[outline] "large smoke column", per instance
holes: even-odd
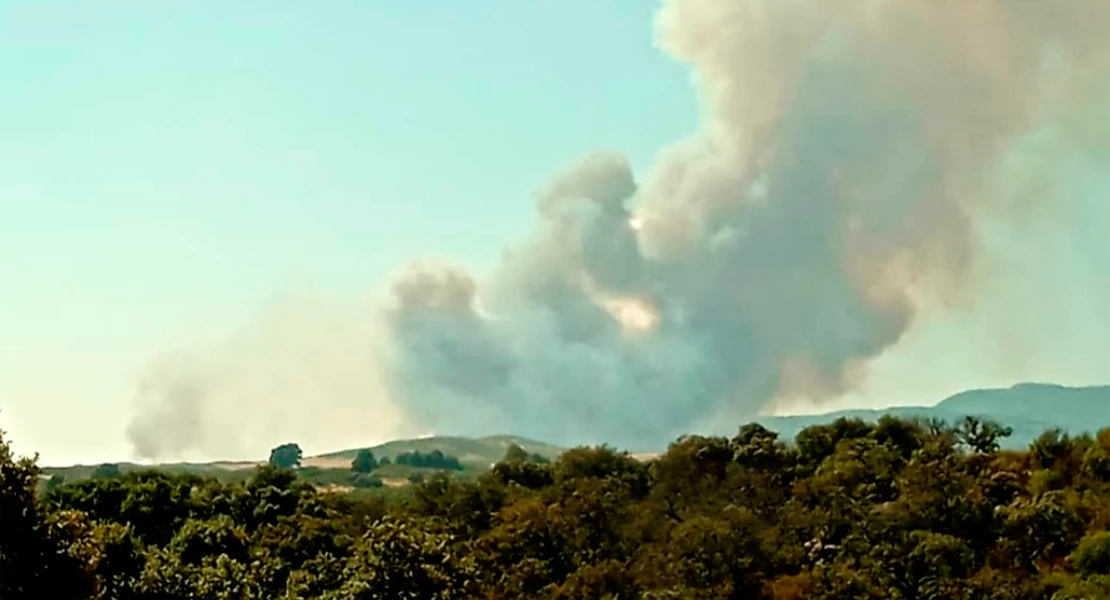
[[[782,398],[828,399],[853,388],[866,374],[867,362],[898,342],[922,307],[973,299],[977,253],[976,222],[1030,212],[1055,201],[1051,179],[1073,159],[1106,164],[1110,81],[1110,4],[1102,0],[986,0],[975,2],[828,0],[670,0],[658,12],[658,39],[666,53],[689,64],[701,93],[704,121],[695,136],[666,150],[638,186],[627,161],[613,152],[592,154],[552,181],[538,196],[538,229],[506,252],[505,261],[487,278],[478,279],[459,267],[415,263],[396,278],[378,324],[384,331],[366,368],[375,372],[410,424],[463,434],[505,431],[567,443],[601,441],[651,447],[713,419],[735,424]],[[1020,179],[1038,192],[1014,187],[1013,164],[1026,165]],[[173,426],[150,418],[144,428]],[[1031,158],[1023,152],[1032,146],[1045,154]]]
[[[608,439],[621,443],[658,443],[710,414],[751,417],[775,397],[802,395],[821,398],[848,390],[868,360],[899,340],[921,302],[961,291],[976,248],[971,223],[986,213],[1010,209],[990,180],[1022,135],[1067,127],[1062,119],[1105,99],[1108,5],[1100,2],[816,2],[682,0],[667,3],[659,15],[660,42],[672,55],[691,64],[703,94],[707,120],[697,137],[669,151],[638,191],[626,161],[615,155],[593,155],[561,176],[541,195],[539,232],[516,248],[490,281],[480,286],[462,271],[416,269],[395,283],[397,303],[387,320],[396,346],[390,360],[393,391],[420,420],[445,429],[507,429],[556,440]],[[610,308],[631,298],[650,308],[653,323],[630,333]]]

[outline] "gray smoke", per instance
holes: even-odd
[[[365,368],[379,374],[386,394],[414,427],[466,434],[504,431],[567,443],[598,441],[653,447],[708,420],[732,425],[785,398],[832,398],[858,385],[869,361],[898,342],[922,307],[973,300],[978,262],[977,222],[1035,214],[1057,201],[1052,183],[1065,166],[1085,160],[1102,167],[1110,156],[1110,35],[1110,1],[985,0],[978,2],[831,0],[668,0],[658,14],[658,41],[665,52],[689,65],[701,95],[704,120],[698,133],[662,153],[657,165],[638,184],[626,159],[608,151],[591,155],[569,168],[537,195],[537,226],[531,235],[507,250],[502,264],[481,281],[458,267],[419,263],[394,279],[388,303],[375,318],[382,336]],[[147,410],[132,429],[136,444],[173,425]]]
[[[302,296],[276,300],[224,343],[200,352],[174,354],[155,362],[141,383],[136,404],[137,411],[126,432],[136,455],[149,459],[260,458],[271,446],[295,440],[308,448],[328,449],[360,445],[371,439],[418,435],[424,432],[391,403],[383,401],[385,394],[375,363],[378,352],[376,345],[382,334],[366,306],[345,304],[334,300]]]
[[[201,421],[203,405],[206,390],[198,387],[211,379],[207,374],[198,373],[187,357],[168,357],[154,364],[148,371],[139,386],[140,411],[128,426],[127,435],[137,454],[143,457],[153,457],[181,452],[196,443],[196,434],[203,429]]]

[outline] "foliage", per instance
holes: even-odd
[[[414,467],[458,471],[463,470],[463,466],[457,457],[445,454],[441,451],[436,449],[426,453],[418,451],[412,451],[399,454],[394,460],[393,463]]]
[[[358,451],[351,464],[351,469],[357,473],[369,473],[378,468],[378,463],[372,451],[368,449],[363,449]]]
[[[36,598],[78,599],[92,597],[95,590],[86,556],[66,535],[70,529],[77,529],[85,524],[81,522],[70,528],[66,526],[81,519],[69,514],[50,515],[35,494],[40,473],[34,457],[15,458],[2,430],[0,432],[0,599]]]
[[[271,466],[283,469],[291,469],[300,466],[303,456],[302,451],[298,445],[294,443],[286,443],[272,449],[268,462]]]
[[[122,599],[251,598],[349,600],[387,598],[829,599],[854,598],[1053,599],[1110,598],[1110,480],[1106,470],[1110,428],[1093,437],[1046,432],[1024,452],[998,450],[1006,429],[977,418],[953,424],[884,418],[872,423],[847,418],[805,429],[791,442],[758,425],[745,425],[732,437],[683,436],[650,463],[605,446],[574,448],[550,463],[510,445],[503,460],[479,477],[467,479],[449,466],[459,460],[443,453],[410,451],[396,457],[404,468],[419,468],[408,487],[381,486],[380,469],[289,470],[282,459],[235,481],[159,472],[140,472],[54,485],[36,497],[39,473],[33,459],[15,459],[0,436],[0,598]],[[350,494],[333,493],[309,483],[330,480],[357,488]]]
[[[1105,575],[1110,576],[1110,531],[1101,531],[1089,535],[1082,539],[1071,557],[1073,565],[1078,572],[1090,575]]]
[[[546,457],[538,453],[530,453],[517,443],[512,443],[507,448],[504,456],[500,462],[505,463],[531,462],[541,464],[546,464],[550,462]]]
[[[93,471],[91,475],[92,479],[109,479],[121,476],[121,471],[118,465],[109,463],[105,463],[97,466]]]
[[[956,425],[955,432],[958,440],[967,447],[978,453],[986,453],[998,451],[1000,447],[1000,441],[1012,434],[1013,430],[1009,427],[1004,427],[996,423],[971,416],[966,416]]]
[[[351,485],[356,488],[364,489],[379,488],[384,485],[381,479],[368,473],[357,473],[351,480]]]

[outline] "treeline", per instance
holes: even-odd
[[[392,461],[387,455],[378,460],[370,449],[362,449],[357,451],[351,462],[351,470],[357,473],[371,473],[380,467],[395,464],[417,468],[456,471],[463,471],[464,467],[458,457],[447,454],[437,448],[428,452],[412,451],[401,452]],[[272,449],[268,465],[279,468],[300,468],[303,453],[296,443],[287,443]]]
[[[441,451],[436,449],[425,453],[418,451],[403,452],[395,457],[394,462],[397,464],[420,468],[460,471],[464,468],[460,461],[457,457],[445,454]]]
[[[1006,428],[970,418],[954,426],[884,418],[876,424],[848,419],[804,430],[789,444],[758,425],[745,425],[732,438],[691,436],[676,440],[661,457],[645,463],[607,447],[577,448],[546,464],[516,452],[476,481],[456,480],[441,474],[412,487],[406,498],[373,493],[365,498],[319,492],[289,470],[263,467],[249,481],[231,484],[190,476],[144,473],[65,484],[36,496],[37,466],[29,459],[15,460],[4,443],[0,447],[0,598],[101,599],[465,599],[854,599],[858,598],[1050,600],[1110,598],[1110,427],[1091,438],[1048,431],[1023,452],[998,451]]]

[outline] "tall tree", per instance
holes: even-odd
[[[301,464],[303,454],[301,449],[298,444],[292,443],[286,443],[272,449],[269,458],[269,464],[274,467],[284,469],[298,468]]]
[[[369,473],[377,469],[379,465],[372,451],[368,449],[362,449],[357,452],[351,464],[351,469],[358,473]]]
[[[92,596],[94,588],[73,548],[68,548],[61,534],[62,526],[54,529],[50,518],[39,501],[36,491],[41,472],[37,464],[37,457],[15,457],[2,431],[0,431],[0,599],[41,598],[83,600]]]

